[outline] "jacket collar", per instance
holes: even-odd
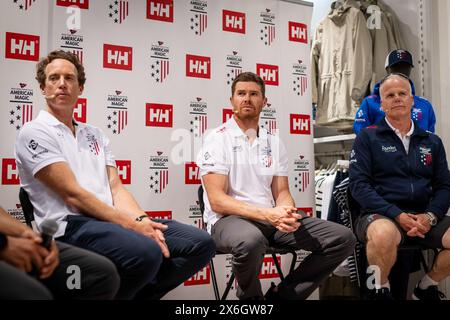
[[[383,134],[385,133],[394,132],[391,127],[390,127],[386,121],[385,117],[383,117],[383,118],[377,125],[377,130],[378,132]],[[429,136],[429,132],[428,132],[421,128],[419,126],[415,120],[412,120],[414,124],[414,130],[412,136]]]

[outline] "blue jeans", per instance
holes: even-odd
[[[91,217],[70,215],[66,218],[68,222],[65,235],[58,238],[59,241],[66,242],[102,255],[108,258],[115,264],[121,279],[121,284],[116,299],[158,299],[193,275],[208,263],[215,253],[215,245],[208,233],[197,228],[171,220],[154,219],[154,221],[162,223],[169,227],[164,232],[165,240],[170,252],[170,258],[164,258],[158,244],[152,239],[114,223],[102,221]]]

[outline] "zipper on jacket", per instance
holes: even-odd
[[[413,136],[411,136],[409,148],[410,153],[408,153],[407,156],[407,163],[409,172],[411,191],[411,200],[415,199],[414,198],[414,188],[412,174],[410,161],[410,157],[411,155],[414,156],[414,154],[409,154],[412,153],[414,153],[415,147],[414,149],[413,140]]]

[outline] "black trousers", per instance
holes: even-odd
[[[65,243],[57,242],[60,262],[50,277],[43,280],[38,279],[3,261],[0,261],[0,300],[37,300],[60,299],[113,299],[118,291],[120,283],[119,276],[113,263],[108,259],[100,255],[94,253]]]

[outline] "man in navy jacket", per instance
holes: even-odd
[[[356,114],[353,127],[356,134],[366,127],[377,123],[386,116],[381,108],[380,101],[380,93],[379,91],[380,83],[377,83],[374,88],[372,94],[364,98]],[[411,115],[411,119],[415,120],[420,128],[433,132],[435,131],[435,124],[436,120],[433,108],[431,104],[427,99],[415,95],[415,89],[413,81],[409,80],[411,85],[412,93],[414,100]],[[398,49],[390,52],[386,59],[386,70],[388,74],[395,73],[401,73],[409,77],[413,66],[412,56],[407,50]]]
[[[391,299],[388,276],[396,259],[398,246],[402,243],[417,243],[442,249],[436,259],[432,270],[422,279],[414,290],[413,298],[424,300],[435,300],[443,298],[443,294],[438,291],[437,283],[450,275],[450,218],[446,214],[449,207],[450,191],[450,177],[444,147],[439,137],[422,129],[410,117],[413,100],[409,79],[402,74],[391,74],[381,81],[380,89],[381,105],[386,115],[378,124],[364,128],[356,138],[350,158],[350,192],[360,206],[360,212],[355,222],[356,234],[360,241],[365,242],[368,262],[372,269],[378,271],[379,280],[372,289],[375,299]]]

